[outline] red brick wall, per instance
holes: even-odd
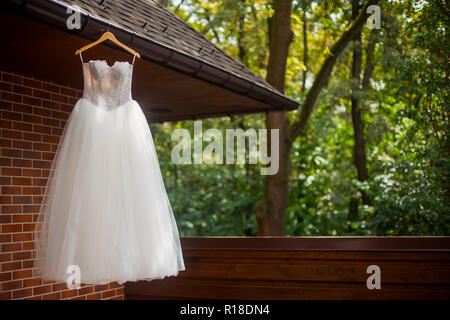
[[[81,91],[54,83],[12,73],[0,71],[0,164],[1,168],[0,179],[1,194],[0,199],[0,246],[0,299],[124,299],[124,288],[116,283],[94,286],[83,286],[79,289],[69,290],[65,283],[46,282],[32,276],[33,261],[32,254],[34,247],[32,236],[50,169],[63,129],[76,101],[82,95]]]

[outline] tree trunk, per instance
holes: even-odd
[[[347,29],[344,32],[341,36],[330,48],[330,53],[325,60],[315,78],[312,87],[307,92],[305,100],[302,105],[300,114],[298,118],[291,126],[289,138],[292,143],[304,130],[311,114],[318,96],[321,90],[327,82],[333,67],[336,62],[338,57],[353,38],[361,29],[366,21],[369,15],[367,12],[367,8],[371,5],[378,3],[378,0],[368,0],[364,5],[359,15]],[[284,155],[280,155],[281,158]]]
[[[357,172],[357,177],[359,181],[363,182],[368,179],[367,163],[365,149],[364,126],[361,114],[360,101],[361,103],[361,81],[360,77],[361,73],[362,57],[362,53],[361,30],[353,38],[354,49],[353,47],[352,79],[351,106],[352,121],[354,132],[354,138],[353,159]],[[360,9],[359,0],[352,0],[352,18],[356,19]],[[367,193],[361,189],[360,191],[364,205],[369,205],[369,199]],[[357,216],[357,212],[350,212],[350,216]],[[354,206],[350,206],[350,211],[356,207]]]
[[[245,0],[241,0],[239,4],[239,13],[238,34],[237,40],[238,44],[238,53],[239,59],[247,68],[248,66],[247,57],[247,53],[245,45],[243,40],[245,35],[245,17],[246,19],[245,10]]]
[[[367,166],[367,160],[365,148],[364,121],[362,120],[361,109],[361,94],[364,90],[369,89],[370,79],[373,69],[372,56],[374,48],[373,38],[369,43],[367,51],[366,66],[363,77],[362,84],[360,77],[361,73],[362,55],[361,31],[356,34],[354,41],[353,57],[352,72],[352,84],[353,84],[351,96],[351,110],[354,133],[354,138],[353,159],[357,172],[357,177],[359,181],[363,182],[368,180],[369,176]],[[352,16],[355,20],[360,10],[359,4],[359,0],[352,0]],[[370,205],[371,203],[369,196],[364,190],[360,190],[362,201],[364,205]],[[357,216],[357,212],[351,212],[356,207],[351,205],[349,209],[349,216],[353,217]]]
[[[288,140],[289,126],[287,112],[273,112],[266,116],[266,126],[268,130],[273,129],[279,129],[279,170],[277,174],[266,176],[265,187],[265,194],[262,207],[261,205],[257,208],[256,215],[258,221],[259,231],[259,235],[284,236],[286,233],[286,209],[288,204],[289,186],[289,181],[291,161],[290,152],[291,154],[291,145]],[[270,130],[268,133],[268,142],[270,147]]]
[[[303,46],[304,48],[303,61],[305,69],[303,72],[302,87],[302,95],[305,91],[306,87],[306,83],[308,68],[308,51],[307,30],[307,16],[306,18],[307,12],[307,0],[303,0],[302,3],[302,8],[303,14],[302,18],[303,26]]]
[[[371,5],[376,4],[379,0],[368,0],[363,7],[360,14],[333,45],[330,49],[330,54],[323,63],[311,87],[308,91],[298,119],[290,127],[287,112],[273,112],[268,114],[266,118],[267,129],[279,129],[280,144],[279,155],[280,160],[278,174],[266,177],[264,200],[258,204],[255,210],[259,228],[259,235],[285,235],[285,227],[286,211],[289,189],[289,180],[292,143],[299,135],[303,133],[321,89],[325,86],[334,65],[338,57],[349,43],[361,29],[368,17],[367,8]],[[290,26],[291,0],[274,0],[274,14],[269,23],[269,45],[270,51],[267,82],[284,93],[284,81],[288,51],[292,36],[292,32]]]
[[[268,146],[270,146],[270,129],[279,129],[279,170],[276,174],[266,176],[265,187],[265,196],[263,202],[257,207],[256,212],[259,228],[259,235],[285,235],[286,215],[286,210],[288,201],[289,187],[288,181],[290,172],[290,157],[291,145],[288,139],[289,129],[289,125],[287,112],[269,112],[266,117],[266,127],[268,131]],[[293,37],[290,20],[291,20],[292,0],[274,0],[274,14],[270,22],[270,34],[269,61],[267,73],[267,82],[280,91],[284,93],[286,67],[289,47]]]

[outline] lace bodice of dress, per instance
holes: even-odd
[[[133,66],[127,62],[116,61],[112,66],[109,66],[105,60],[92,60],[91,61],[83,63],[83,68],[84,86],[83,97],[95,105],[108,109],[113,109],[113,108],[124,104],[132,99],[131,94],[131,85]]]

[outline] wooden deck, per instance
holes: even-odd
[[[389,299],[450,299],[450,237],[187,237],[181,239],[186,268],[176,277],[168,277],[162,280],[130,282],[125,285],[125,299],[240,299],[296,300],[311,299],[366,300]],[[378,265],[381,270],[381,289],[368,289],[366,283],[368,276],[367,267],[371,265]]]

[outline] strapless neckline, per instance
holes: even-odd
[[[134,66],[127,61],[116,61],[111,65],[108,64],[106,60],[103,60],[95,59],[87,62],[83,62],[83,64],[87,65],[93,63],[101,63],[103,64],[110,69],[115,67],[116,65],[123,64],[128,64],[130,66]]]
[[[126,61],[115,61],[111,66],[104,60],[91,60],[87,62],[83,62],[83,71],[84,83],[83,98],[87,99],[93,104],[99,107],[109,110],[113,109],[124,104],[132,99],[131,92],[131,86],[133,69],[133,65]]]

